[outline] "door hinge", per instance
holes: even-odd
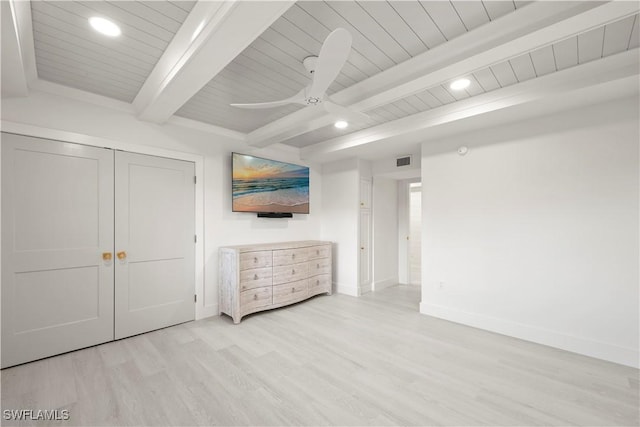
[[[194,302],[197,302],[197,294],[194,294]]]
[[[194,235],[194,242],[197,243],[197,235]]]
[[[194,184],[198,183],[197,182],[197,178],[198,177],[194,176]]]

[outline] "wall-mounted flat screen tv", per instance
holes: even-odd
[[[232,208],[234,212],[271,213],[288,213],[309,214],[309,168],[303,166],[237,153],[232,153]]]

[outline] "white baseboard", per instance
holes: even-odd
[[[207,305],[201,308],[196,318],[196,320],[198,320],[214,316],[218,316],[219,314],[219,306],[218,304],[214,304],[212,305]]]
[[[441,306],[420,302],[420,312],[427,315],[490,331],[509,336],[604,360],[640,369],[640,352],[635,349],[621,347],[610,344],[568,335],[528,325],[474,313],[466,312],[448,307]]]
[[[334,282],[333,285],[334,288],[337,293],[353,296],[359,296],[359,290],[357,285],[349,285],[337,283]]]
[[[399,284],[398,278],[397,277],[394,277],[383,280],[377,281],[374,283],[373,290],[375,291],[379,291],[392,286]]]
[[[368,293],[372,291],[372,285],[373,284],[369,283],[365,285],[361,285],[359,289],[359,295],[362,295]]]

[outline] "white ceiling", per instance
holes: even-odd
[[[234,108],[229,103],[247,103],[277,100],[292,96],[311,81],[301,62],[305,57],[318,54],[324,40],[332,30],[339,27],[346,28],[353,36],[352,52],[347,63],[328,91],[330,95],[392,67],[479,26],[515,10],[517,5],[510,1],[470,1],[436,2],[402,1],[395,2],[379,1],[335,1],[331,2],[303,1],[295,4],[288,10],[175,114],[244,132],[249,132],[301,108],[297,106],[282,107],[267,112]],[[403,116],[404,112],[418,111],[404,100],[369,112],[376,123]]]
[[[42,81],[95,94],[130,105],[140,119],[160,123],[169,121],[229,135],[258,147],[280,142],[299,149],[304,157],[352,155],[354,147],[373,149],[377,142],[504,109],[538,102],[545,97],[638,77],[639,2],[547,1],[310,1],[231,2],[193,1],[33,1],[29,3],[11,0],[2,2],[2,49],[3,97],[28,95],[29,88]],[[337,27],[347,28],[353,38],[353,47],[347,63],[327,92],[334,101],[367,113],[372,119],[339,130],[332,126],[335,118],[314,107],[287,106],[265,110],[247,110],[230,107],[230,103],[266,102],[291,97],[310,82],[300,60],[309,55],[317,55],[326,36]],[[87,19],[94,15],[109,17],[121,26],[123,34],[115,40],[98,35],[89,28]],[[467,76],[473,84],[461,93],[449,89],[448,83],[460,76]]]
[[[42,79],[106,96],[131,103],[188,14],[196,2],[142,1],[138,2],[66,1],[32,1],[31,9],[38,76]],[[87,24],[88,18],[97,14],[112,18],[120,24],[123,34],[117,40],[104,37],[92,30]]]
[[[638,47],[639,41],[637,35],[639,20],[636,14],[532,51],[474,72],[467,75],[471,82],[468,88],[459,92],[453,91],[445,84],[440,84],[400,100],[367,112],[375,120],[371,123],[365,124],[352,128],[353,131],[364,129],[372,124],[380,124],[436,108],[478,95],[509,86],[581,64]],[[283,142],[299,147],[305,147],[338,136],[342,133],[331,124],[320,129],[289,139]]]

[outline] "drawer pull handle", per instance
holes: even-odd
[[[292,274],[295,274],[295,269],[292,269]]]
[[[295,288],[292,288],[291,291],[293,293],[295,293]]]
[[[319,250],[316,250],[316,255],[319,255]]]
[[[318,270],[320,268],[319,264],[318,262],[317,266]]]
[[[254,257],[254,263],[257,263],[258,262],[258,258],[256,257]]]
[[[292,259],[295,259],[295,254],[292,254]]]
[[[316,280],[316,284],[318,287],[320,283],[319,280],[320,279]]]
[[[254,298],[252,299],[257,300],[258,299],[258,295],[256,294],[254,294]]]
[[[254,274],[254,280],[258,280],[258,275],[256,274]]]

